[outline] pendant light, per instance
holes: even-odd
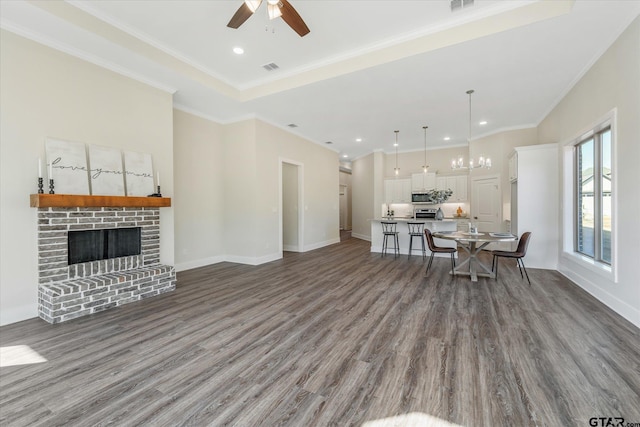
[[[426,133],[428,126],[423,126],[424,134],[424,163],[422,167],[424,172],[422,173],[427,174],[428,172],[429,165],[427,163],[427,142]]]
[[[485,168],[490,169],[492,163],[490,158],[485,158],[481,155],[478,160],[478,164],[474,165],[473,159],[469,159],[469,167],[464,166],[464,159],[462,155],[457,159],[453,159],[451,165],[452,169],[467,169],[472,170],[478,168]],[[468,137],[468,144],[469,150],[471,143],[471,129],[472,119],[471,100],[471,96],[474,92],[474,90],[469,90],[465,92],[469,95],[469,114]]]
[[[395,130],[395,145],[394,143],[395,149],[395,165],[394,172],[396,177],[399,175],[400,171],[399,167],[398,166],[398,136],[399,130]]]

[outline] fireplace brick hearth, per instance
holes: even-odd
[[[50,323],[58,323],[174,290],[176,283],[174,267],[160,265],[160,216],[158,207],[50,207],[38,209],[39,317]],[[70,265],[68,263],[68,232],[72,230],[90,230],[122,227],[141,227],[141,254]]]

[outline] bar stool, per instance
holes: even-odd
[[[406,222],[409,230],[410,242],[408,254],[409,259],[413,251],[412,246],[413,238],[415,237],[419,239],[421,243],[422,247],[422,255],[424,260],[426,257],[426,251],[424,239],[424,230],[425,222]]]
[[[388,246],[388,238],[392,237],[394,244],[394,257],[399,255],[399,241],[397,227],[397,222],[381,221],[383,236],[383,245],[382,250],[381,257],[386,253]]]

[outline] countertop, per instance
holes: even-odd
[[[412,217],[385,217],[378,219],[369,219],[369,221],[386,221],[409,222],[427,222],[434,223],[451,222],[455,221],[452,219],[448,219],[438,220],[423,218],[418,218],[416,219]]]

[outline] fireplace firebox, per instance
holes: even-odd
[[[91,230],[69,231],[68,236],[68,265],[114,258],[141,254],[141,227],[134,227],[132,228],[124,228]]]

